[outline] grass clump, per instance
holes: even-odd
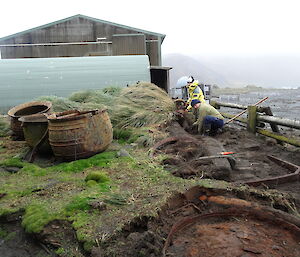
[[[122,144],[127,143],[134,143],[139,137],[144,136],[144,133],[142,133],[136,130],[137,129],[129,128],[123,129],[115,128],[113,131],[113,135],[114,139],[118,140],[118,143]]]
[[[25,165],[20,158],[10,158],[8,159],[7,159],[0,161],[0,167],[4,167],[2,166],[9,167],[14,167],[23,168]]]
[[[120,87],[116,87],[110,86],[112,87],[107,87],[103,89],[103,92],[106,94],[108,94],[112,96],[119,96],[121,92],[122,88]]]
[[[52,96],[45,96],[38,99],[39,100],[44,100],[51,101],[54,112],[60,112],[73,109],[81,110],[102,109],[107,109],[109,115],[114,128],[142,127],[148,125],[164,123],[173,119],[173,112],[175,109],[175,105],[173,101],[166,92],[154,84],[145,82],[140,82],[140,83],[124,88],[109,87],[101,90],[95,90],[79,91],[74,93],[68,98]]]
[[[86,181],[86,183],[87,187],[93,187],[98,185],[98,183],[94,180],[90,180]]]
[[[82,111],[96,109],[104,109],[107,107],[104,105],[99,103],[91,102],[77,102],[64,97],[50,96],[42,96],[44,97],[40,97],[36,100],[43,101],[50,101],[52,104],[52,108],[54,112],[61,112],[69,110],[77,110]]]
[[[96,181],[98,183],[104,183],[109,181],[109,178],[106,173],[99,171],[92,171],[94,172],[90,172],[86,177],[85,180],[86,182],[91,181]]]
[[[52,167],[48,169],[52,171],[71,172],[80,172],[87,168],[93,167],[95,166],[104,168],[109,166],[111,161],[117,157],[116,152],[112,151],[104,152],[93,156],[87,159],[83,159],[66,163],[62,163]]]
[[[74,197],[70,203],[66,206],[65,210],[67,215],[70,215],[75,212],[81,211],[85,211],[90,209],[91,208],[89,204],[88,204],[91,199],[92,198],[87,197],[77,196],[75,197]]]
[[[9,123],[8,122],[6,118],[2,117],[0,117],[0,137],[4,137],[7,136],[10,129]]]
[[[175,109],[174,103],[165,91],[153,84],[149,83],[142,82],[123,89],[118,97],[116,97],[115,101],[117,104],[113,105],[109,111],[111,114],[111,119],[113,124],[115,128],[137,127],[141,127],[153,124],[163,123],[172,120],[173,117],[172,113]]]
[[[55,217],[54,216],[49,214],[45,208],[45,207],[40,204],[32,204],[27,207],[25,213],[23,217],[22,225],[27,233],[37,233],[41,231],[45,225],[49,223],[50,221],[55,219]]]
[[[69,100],[80,103],[92,103],[105,105],[109,105],[111,102],[113,98],[114,97],[110,94],[106,94],[105,92],[99,90],[95,91],[89,90],[87,91],[79,91],[72,94],[69,98]]]

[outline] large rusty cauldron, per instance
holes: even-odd
[[[52,152],[51,147],[49,143],[48,137],[48,120],[45,114],[35,114],[33,115],[24,116],[18,119],[20,120],[18,121],[22,122],[22,126],[25,139],[25,140],[30,147],[34,149],[38,146],[37,152],[46,153],[50,153]]]
[[[14,107],[8,111],[8,115],[10,116],[10,125],[11,129],[13,132],[14,136],[19,139],[24,139],[24,135],[23,130],[21,126],[22,122],[18,120],[20,117],[41,113],[49,113],[51,109],[52,105],[52,103],[48,101],[32,101],[34,102],[30,102],[24,103]]]
[[[112,140],[113,135],[111,122],[106,110],[95,110],[80,112],[76,110],[72,110],[59,113],[55,113],[48,116],[49,141],[55,156],[68,160],[74,160],[89,157],[97,153],[99,153],[107,149]]]

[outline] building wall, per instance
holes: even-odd
[[[114,46],[114,42],[119,43],[115,35],[123,34],[137,34],[137,31],[114,25],[98,22],[82,17],[76,17],[61,23],[54,24],[44,28],[34,29],[24,34],[16,35],[15,37],[4,40],[0,42],[1,45],[18,44],[41,44],[42,45],[23,46],[2,46],[1,51],[2,59],[21,58],[37,58],[60,57],[98,56],[106,56],[115,55],[120,52]],[[136,37],[137,41],[133,41],[133,36],[128,35],[127,42],[133,42],[126,48],[127,52],[122,49],[122,55],[142,54],[146,54],[141,47],[145,46],[145,50],[150,59],[150,65],[160,65],[160,39],[156,35],[140,33],[142,37]],[[152,42],[159,40],[159,46]],[[107,38],[100,40],[97,44],[97,38]],[[140,42],[143,36],[145,42]],[[65,43],[78,43],[76,44],[63,44]],[[43,45],[42,44],[49,44],[53,43],[53,45]],[[60,45],[55,45],[58,43],[64,43]],[[77,42],[83,42],[80,44]]]
[[[145,55],[136,55],[132,56],[114,56],[92,57],[56,58],[4,59],[0,60],[0,113],[4,113],[10,108],[14,106],[25,102],[34,100],[41,96],[51,96],[66,97],[74,92],[84,90],[97,90],[112,86],[123,87],[134,84],[138,81],[150,82],[151,78],[149,66],[149,58]]]

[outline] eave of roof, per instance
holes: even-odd
[[[103,23],[114,26],[121,27],[125,29],[133,30],[141,33],[154,35],[161,38],[161,43],[162,43],[166,35],[164,34],[157,33],[140,29],[128,26],[99,19],[83,15],[79,14],[63,19],[50,23],[36,27],[20,32],[7,36],[0,38],[0,41],[6,40],[24,34],[29,33],[35,30],[40,29],[46,28],[57,24],[63,23],[67,21],[71,20],[75,18],[82,18],[90,20],[96,22]]]

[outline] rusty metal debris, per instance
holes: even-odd
[[[262,184],[269,186],[272,185],[284,184],[285,183],[298,181],[300,177],[300,166],[291,163],[284,160],[282,160],[274,156],[270,155],[266,156],[274,162],[280,166],[285,168],[292,172],[292,173],[280,176],[273,177],[255,180],[249,181],[244,183],[251,186],[258,186]]]
[[[12,130],[15,136],[19,139],[23,139],[24,135],[22,125],[21,127],[22,122],[18,120],[19,118],[30,115],[42,113],[48,113],[50,112],[52,107],[52,103],[49,101],[32,101],[34,102],[30,102],[24,103],[14,107],[8,111],[8,115],[9,115],[11,121],[10,124]]]
[[[72,110],[59,113],[55,113],[47,117],[49,124],[48,128],[49,130],[49,141],[55,156],[61,158],[68,160],[75,160],[89,157],[97,153],[99,153],[107,149],[112,140],[113,135],[111,122],[107,112],[107,110],[93,110],[80,112],[76,110]]]
[[[288,230],[298,238],[300,235],[299,219],[297,219],[291,215],[285,213],[278,210],[273,210],[267,207],[257,205],[249,202],[243,203],[247,201],[245,201],[238,199],[222,197],[215,196],[212,200],[213,203],[230,206],[231,207],[223,211],[218,211],[210,213],[196,215],[187,217],[180,220],[173,225],[166,239],[164,246],[162,250],[162,256],[167,256],[167,250],[170,245],[175,234],[177,234],[185,228],[194,224],[201,221],[207,223],[209,218],[219,218],[242,217],[248,217],[255,220],[259,220],[282,227],[284,230]],[[210,201],[209,197],[207,200]],[[216,199],[218,200],[216,203]]]

